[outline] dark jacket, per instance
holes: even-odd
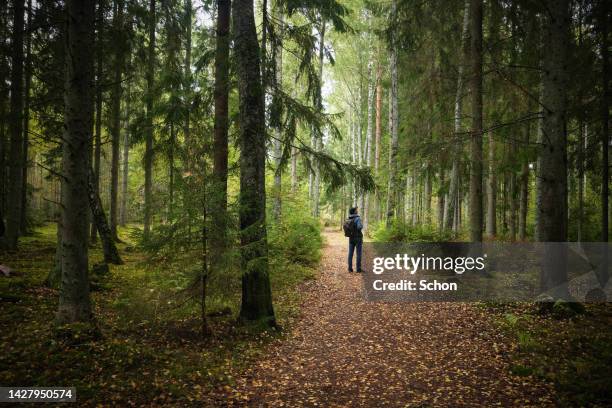
[[[363,225],[360,216],[357,214],[351,214],[353,215],[349,215],[349,219],[354,219],[354,222],[357,229],[357,235],[356,237],[352,237],[348,240],[353,243],[361,242],[363,239],[363,232],[362,234]]]

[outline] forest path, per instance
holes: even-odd
[[[233,395],[242,395],[244,399],[228,404],[235,405],[285,407],[316,406],[330,407],[463,406],[553,406],[553,388],[530,377],[517,377],[509,374],[507,354],[513,347],[482,309],[467,303],[367,303],[362,297],[362,277],[357,274],[348,274],[346,266],[346,240],[340,232],[328,230],[318,279],[305,285],[301,319],[286,337],[271,344],[267,355],[253,366],[244,377],[238,379]]]

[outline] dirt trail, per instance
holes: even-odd
[[[325,231],[326,241],[319,279],[307,285],[301,318],[288,336],[272,345],[269,352],[244,378],[238,379],[236,392],[248,396],[248,401],[231,405],[286,407],[316,406],[333,407],[389,407],[526,406],[553,406],[553,388],[532,378],[510,376],[507,355],[513,347],[487,316],[486,311],[472,304],[460,303],[374,303],[364,301],[361,296],[362,282],[360,275],[347,273],[345,264],[346,248],[345,238],[339,232]]]

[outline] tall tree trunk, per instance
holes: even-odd
[[[103,72],[103,57],[104,55],[103,48],[104,9],[105,1],[99,0],[96,15],[97,26],[96,47],[96,77],[95,100],[95,141],[93,162],[94,178],[94,186],[96,195],[99,195],[99,187],[100,173],[102,142],[101,141],[103,106],[102,80]],[[91,243],[96,243],[97,236],[95,222],[92,222],[90,236]]]
[[[5,128],[6,108],[5,100],[7,95],[3,89],[0,95],[0,213],[4,215],[6,207],[6,168],[6,156],[7,144]],[[4,217],[2,217],[1,220],[4,236]]]
[[[150,235],[152,204],[152,178],[153,148],[153,140],[154,134],[153,121],[154,83],[154,76],[156,61],[155,57],[156,14],[156,0],[150,0],[149,9],[149,33],[148,56],[146,71],[146,89],[147,93],[146,98],[146,115],[145,146],[144,169],[145,174],[144,197],[144,240],[147,241]]]
[[[214,99],[214,138],[213,145],[214,149],[213,166],[213,183],[210,201],[211,209],[211,234],[214,238],[211,243],[211,265],[213,270],[217,270],[220,261],[223,257],[227,243],[227,224],[228,220],[227,209],[228,146],[228,129],[229,61],[230,26],[231,0],[217,0],[217,18]]]
[[[185,59],[184,64],[187,92],[187,101],[189,105],[185,111],[185,118],[184,131],[185,145],[189,148],[191,144],[190,119],[192,88],[191,62],[192,44],[192,31],[193,9],[192,0],[185,0],[184,9],[185,7]],[[186,160],[187,164],[191,163],[191,158],[189,154]],[[188,171],[192,168],[188,164],[186,167]]]
[[[423,203],[422,220],[425,225],[431,225],[432,201],[432,179],[431,174],[429,169],[427,169],[424,174],[424,180]]]
[[[460,134],[462,129],[462,105],[464,86],[464,67],[467,62],[468,39],[469,27],[470,0],[466,0],[465,2],[461,40],[461,47],[460,60],[458,68],[457,86],[454,103],[454,139],[461,138]],[[459,213],[456,210],[459,204],[458,199],[459,195],[460,159],[462,148],[462,144],[457,139],[454,144],[452,164],[449,185],[448,201],[447,199],[445,213],[447,214],[445,228],[447,231],[452,229],[456,232],[458,223],[454,216]]]
[[[202,226],[201,230],[202,254],[201,259],[202,263],[202,267],[199,279],[200,287],[200,301],[201,323],[201,333],[203,338],[210,334],[211,330],[208,323],[207,316],[207,307],[206,303],[207,297],[207,291],[209,272],[209,260],[208,245],[209,239],[208,232],[208,214],[207,191],[207,186],[206,173],[204,173],[202,189],[202,204]]]
[[[482,241],[483,206],[482,201],[482,187],[483,183],[482,172],[482,59],[482,15],[483,7],[482,0],[470,0],[470,10],[471,54],[472,70],[471,74],[470,89],[472,104],[472,121],[470,139],[470,188],[469,192],[470,202],[470,239],[473,243]]]
[[[123,147],[122,168],[122,183],[120,209],[120,226],[126,226],[128,217],[127,212],[128,181],[129,171],[129,147],[130,143],[129,122],[129,110],[126,106],[126,122]]]
[[[543,74],[542,81],[542,106],[544,111],[539,138],[538,173],[537,182],[537,205],[536,238],[542,242],[564,242],[567,238],[567,210],[566,206],[567,182],[567,137],[565,127],[566,116],[567,56],[569,39],[570,13],[568,0],[546,0],[545,5],[543,37],[544,43],[542,61]],[[542,292],[551,290],[555,296],[567,296],[567,289],[562,286],[567,281],[566,256],[565,251],[547,250],[545,257],[540,280]]]
[[[356,138],[355,125],[353,117],[353,113],[351,108],[349,108],[349,133],[351,148],[351,164],[356,165],[357,163],[357,157]],[[353,180],[352,187],[352,194],[351,207],[358,206],[358,191],[357,180]]]
[[[488,131],[488,172],[488,176],[486,180],[486,235],[494,238],[497,234],[497,188],[498,182],[497,175],[498,163],[496,161],[496,143],[494,130]],[[493,46],[490,52],[490,61],[494,66],[498,66],[503,61],[500,61],[499,32],[502,25],[502,13],[500,1],[496,0],[491,2],[489,7],[490,15],[488,26],[489,36],[489,41]],[[496,80],[490,81],[490,92],[493,96],[491,103],[493,109],[497,109],[496,104],[496,98],[499,93],[499,89],[496,84]]]
[[[10,149],[8,158],[9,164],[8,178],[9,182],[7,196],[14,198],[8,200],[6,233],[4,239],[4,246],[8,249],[16,249],[17,247],[20,229],[22,206],[23,150],[23,67],[24,55],[23,46],[24,24],[24,0],[15,0],[13,10],[13,26],[11,56],[11,78],[9,123]]]
[[[88,202],[87,195],[82,193],[88,189],[88,158],[86,154],[90,140],[93,120],[93,99],[94,83],[92,50],[94,46],[94,20],[95,0],[66,0],[66,47],[65,60],[66,78],[64,99],[65,103],[62,169],[62,217],[61,284],[57,320],[59,324],[92,321],[92,311],[89,290],[88,267]]]
[[[388,226],[396,215],[397,207],[397,191],[399,190],[398,175],[398,162],[397,158],[398,150],[398,135],[399,131],[398,127],[399,123],[398,118],[398,96],[397,45],[395,39],[395,34],[393,34],[390,50],[391,79],[390,130],[389,171],[389,179],[387,196],[386,222]],[[393,0],[392,5],[392,15],[394,16],[397,12],[397,1]]]
[[[282,149],[282,136],[281,127],[277,126],[275,130],[275,137],[273,140],[274,155],[275,161],[274,184],[273,195],[274,199],[273,206],[273,215],[276,222],[280,221],[281,213],[282,199],[281,195],[282,191],[282,171],[281,167]],[[282,46],[278,40],[273,45],[274,73],[273,78],[276,95],[277,90],[282,90]],[[281,6],[276,0],[273,6],[274,19],[282,26],[283,22],[283,15],[281,11]],[[282,36],[281,32],[278,36]]]
[[[521,241],[526,240],[527,230],[527,218],[529,195],[529,162],[528,158],[523,158],[521,165],[520,190],[519,195],[519,206],[518,236]],[[529,122],[526,127],[526,130],[524,138],[524,144],[525,148],[528,148],[531,128]]]
[[[601,209],[601,242],[608,242],[608,217],[609,171],[609,109],[610,104],[609,83],[609,41],[608,34],[609,6],[609,2],[601,0],[600,5],[600,18],[602,69],[602,95],[601,99],[602,127],[601,139],[602,149]]]
[[[510,172],[508,179],[508,189],[509,211],[508,223],[509,229],[509,237],[512,242],[516,241],[517,229],[517,205],[516,182],[516,171],[511,167]],[[508,160],[513,160],[516,156],[516,148],[515,141],[511,139],[509,149],[509,155]]]
[[[322,21],[320,26],[319,49],[319,94],[317,100],[316,108],[319,113],[323,113],[323,100],[322,89],[324,84],[323,81],[323,74],[324,54],[326,27],[326,22],[322,15],[321,17]],[[320,185],[321,177],[320,166],[315,162],[314,175],[313,198],[313,216],[317,218],[319,217]],[[323,146],[322,134],[318,131],[314,132],[315,140],[315,150],[318,152],[322,150]]]
[[[8,144],[6,136],[6,126],[8,121],[7,108],[7,102],[9,94],[9,88],[7,85],[9,77],[9,64],[5,57],[0,60],[0,212],[2,215],[0,223],[2,227],[2,231],[4,236],[4,216],[6,213],[7,189],[6,157],[8,148]],[[0,26],[8,28],[9,24],[8,1],[0,2]],[[8,50],[8,44],[9,40],[8,35],[0,37],[0,47],[5,50]],[[2,241],[0,238],[0,245],[2,245]]]
[[[110,222],[111,232],[113,239],[117,239],[118,207],[119,169],[121,117],[122,79],[124,63],[124,0],[115,0],[115,7],[113,20],[115,41],[114,80],[112,92],[111,109],[111,162],[110,205]]]
[[[374,173],[377,178],[379,174],[381,149],[382,127],[382,69],[380,61],[377,62],[376,83],[376,104],[375,127],[375,145],[374,168]],[[380,221],[381,217],[381,202],[380,192],[377,187],[375,194],[376,198],[375,220]]]
[[[497,184],[496,169],[497,165],[495,155],[495,142],[493,132],[489,132],[488,157],[488,176],[486,184],[486,199],[487,203],[486,210],[486,233],[488,237],[495,237],[497,233],[496,215],[497,205]]]
[[[602,62],[602,96],[601,100],[602,122],[601,145],[602,143],[602,168],[601,191],[601,242],[609,242],[609,236],[608,232],[609,226],[609,204],[608,200],[609,188],[609,145],[610,141],[609,128],[609,110],[610,104],[609,81],[609,49],[608,26],[610,13],[609,8],[609,2],[602,0],[599,6],[601,8],[600,13],[601,48]],[[608,264],[609,260],[608,248],[606,244],[602,264],[598,272],[600,284],[605,287],[608,284],[609,276]]]
[[[174,213],[174,177],[175,179],[174,170],[174,152],[176,135],[175,134],[175,127],[172,119],[170,122],[170,135],[168,157],[169,176],[168,181],[169,202],[168,205],[168,219],[171,220],[175,217],[173,215]]]
[[[31,49],[32,30],[32,0],[28,0],[27,7],[28,12],[27,23],[26,48],[25,67],[24,101],[23,120],[23,156],[22,163],[23,167],[21,199],[21,207],[20,234],[23,235],[27,233],[28,191],[29,149],[29,132],[30,110],[30,93],[32,74]]]
[[[237,81],[239,90],[240,150],[240,192],[239,207],[241,236],[242,298],[240,318],[246,321],[262,321],[270,325],[276,325],[274,314],[268,268],[268,252],[266,222],[265,168],[266,152],[264,93],[262,86],[260,66],[260,53],[255,24],[252,0],[235,0],[233,9],[234,39]]]
[[[375,80],[373,70],[373,57],[371,56],[368,65],[368,82],[367,117],[366,139],[365,148],[366,146],[365,155],[365,164],[369,169],[371,166],[373,127],[374,96],[375,88]],[[365,196],[363,212],[363,229],[367,232],[370,218],[370,213],[369,209],[370,205],[370,193],[364,193]]]

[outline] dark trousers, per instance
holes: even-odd
[[[361,265],[362,251],[362,240],[356,241],[349,240],[348,263],[348,270],[353,271],[352,265],[353,255],[355,248],[357,253],[356,260],[356,269],[359,273],[362,269]]]

